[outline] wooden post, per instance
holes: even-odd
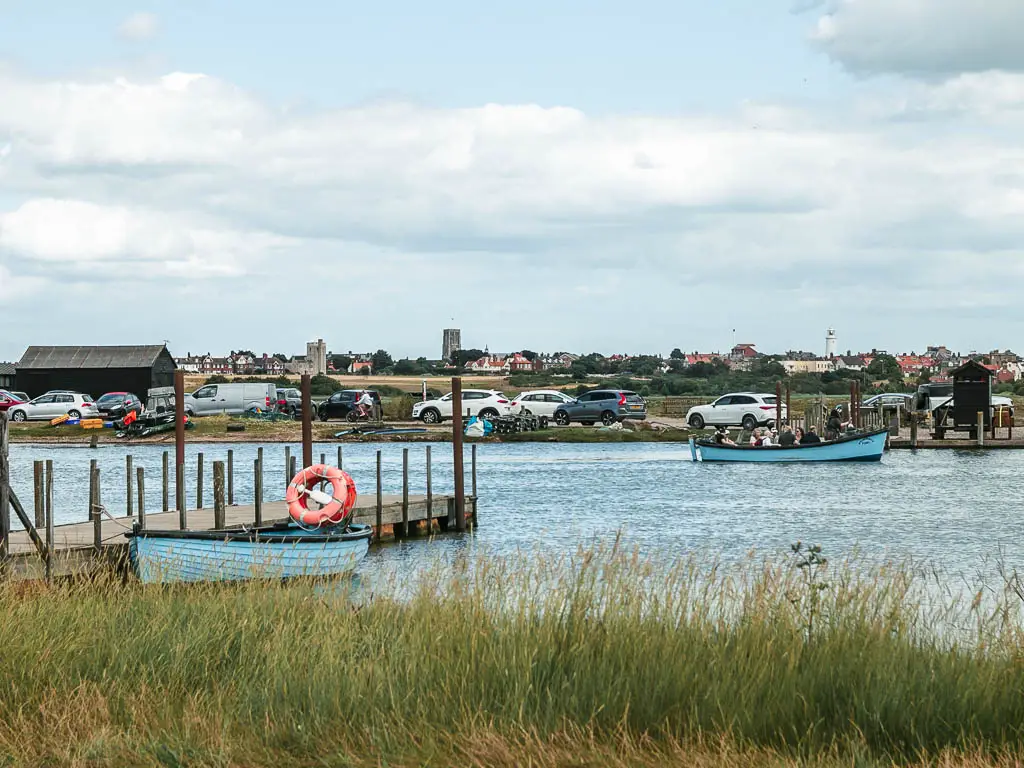
[[[0,413],[0,560],[5,560],[9,553],[10,515],[10,485],[8,430],[8,415],[6,411]]]
[[[185,431],[184,370],[176,370],[174,375],[175,419],[175,433],[176,453],[175,458],[176,484],[175,488],[177,507],[179,514],[179,526],[181,530],[187,529],[186,495],[185,488]]]
[[[34,524],[37,530],[41,529],[45,525],[44,514],[44,463],[40,460],[33,461],[34,519]]]
[[[452,377],[453,428],[454,489],[455,517],[456,530],[462,532],[466,530],[465,509],[464,471],[462,407],[462,383],[460,377]]]
[[[786,386],[786,396],[785,401],[786,409],[786,419],[788,424],[792,425],[792,420],[793,418],[791,408],[791,389],[789,383]],[[475,515],[475,509],[474,512]]]
[[[911,448],[916,449],[918,446],[918,420],[915,413],[910,414],[910,438]]]
[[[409,464],[409,448],[403,448],[403,476],[402,499],[402,533],[403,537],[409,537],[409,478],[408,474]]]
[[[378,542],[382,536],[382,511],[383,507],[382,496],[382,452],[378,450],[376,456],[376,534]]]
[[[298,474],[297,462],[298,458],[295,456],[290,456],[290,477],[294,477]]]
[[[214,528],[218,530],[222,530],[226,527],[225,510],[225,469],[224,462],[215,461],[213,464],[213,484],[214,506]]]
[[[169,453],[165,450],[162,455],[162,512],[169,512]]]
[[[313,466],[312,431],[311,374],[303,374],[301,378],[302,422],[302,451],[303,467]]]
[[[227,452],[227,505],[234,506],[233,460],[233,450],[229,449]]]
[[[427,532],[428,534],[432,533],[432,523],[433,513],[432,507],[433,503],[432,492],[432,471],[431,448],[428,444],[426,448],[426,500]]]
[[[197,458],[197,509],[202,510],[204,503],[204,489],[203,484],[204,476],[204,454],[200,452]]]
[[[138,501],[137,505],[138,511],[138,522],[141,529],[145,529],[146,524],[145,501],[145,492],[144,467],[138,467],[136,471],[137,473],[137,483]]]
[[[340,470],[343,468],[343,453],[342,446],[339,445],[337,448],[337,466]]]
[[[781,381],[777,381],[776,386],[776,411],[775,428],[777,432],[781,433],[782,427],[782,406],[783,402],[782,391],[782,385]],[[474,477],[475,475],[475,461],[474,463]],[[474,456],[475,454],[475,444],[474,446]],[[474,490],[474,498],[475,496],[475,488]]]
[[[290,446],[285,445],[284,461],[285,483],[286,490],[290,483],[294,473],[289,474],[292,467]]]
[[[978,413],[977,440],[977,445],[980,447],[984,446],[985,433],[984,426],[984,412],[980,411]]]
[[[179,530],[187,530],[186,490],[185,487],[185,471],[184,464],[179,464],[176,468],[176,504],[179,515]]]
[[[46,544],[45,577],[48,582],[52,580],[52,565],[54,549],[54,520],[53,497],[53,460],[47,460],[45,466],[45,504],[44,511],[46,530],[45,534]]]
[[[254,460],[254,521],[257,526],[262,525],[262,501],[263,494],[262,485],[263,481],[262,474],[262,458],[261,456]]]
[[[90,509],[93,525],[94,539],[93,543],[96,554],[99,554],[102,550],[103,543],[102,534],[102,515],[101,510],[102,498],[100,482],[100,473],[96,460],[92,460],[90,469],[92,481],[91,480]]]
[[[133,517],[133,486],[134,482],[133,475],[133,459],[131,455],[126,455],[126,513],[128,517]]]

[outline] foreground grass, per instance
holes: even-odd
[[[636,557],[607,552],[583,552],[564,560],[508,558],[421,573],[414,585],[398,580],[374,586],[375,595],[356,601],[339,585],[290,584],[148,588],[113,581],[48,588],[7,585],[0,588],[0,641],[4,664],[0,698],[0,755],[18,765],[658,765],[884,765],[893,761],[949,765],[1013,764],[1024,752],[1024,671],[1018,606],[1008,592],[984,608],[937,596],[909,570],[879,571],[862,575],[797,554],[803,566],[749,564],[737,570],[689,560],[665,571]]]

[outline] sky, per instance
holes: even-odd
[[[303,353],[306,340],[323,337],[332,351],[388,349],[394,356],[439,357],[443,327],[460,327],[465,347],[616,353],[722,350],[746,341],[766,352],[824,349],[825,329],[835,327],[840,350],[918,351],[939,343],[964,351],[1017,347],[1024,330],[1024,4],[1017,0],[600,0],[524,0],[493,10],[468,0],[417,2],[159,0],[89,4],[71,0],[0,0],[0,359],[17,360],[29,344],[169,344],[173,353]]]

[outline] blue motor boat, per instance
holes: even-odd
[[[841,437],[837,439],[814,444],[789,447],[775,446],[761,447],[715,444],[709,440],[689,440],[693,462],[761,462],[770,463],[843,461],[848,462],[876,462],[881,460],[885,448],[888,429],[882,429],[868,433],[860,433]]]
[[[373,529],[367,525],[351,524],[344,528],[310,531],[291,523],[245,529],[204,531],[134,530],[128,534],[130,561],[135,572],[143,583],[189,582],[336,576],[352,571],[367,552]]]

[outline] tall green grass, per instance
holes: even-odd
[[[111,580],[53,587],[6,585],[0,590],[2,677],[0,685],[0,751],[15,764],[249,765],[417,763],[472,764],[565,764],[589,754],[595,764],[655,764],[657,755],[676,761],[694,744],[700,755],[769,755],[776,759],[857,761],[920,760],[939,755],[1001,756],[1008,761],[1024,753],[1024,675],[1018,599],[1010,589],[970,604],[937,590],[912,569],[858,569],[822,563],[803,549],[781,564],[751,560],[740,567],[689,558],[666,569],[633,553],[597,549],[555,559],[540,556],[478,559],[361,587],[354,601],[345,585],[297,583],[184,588],[146,587]]]

